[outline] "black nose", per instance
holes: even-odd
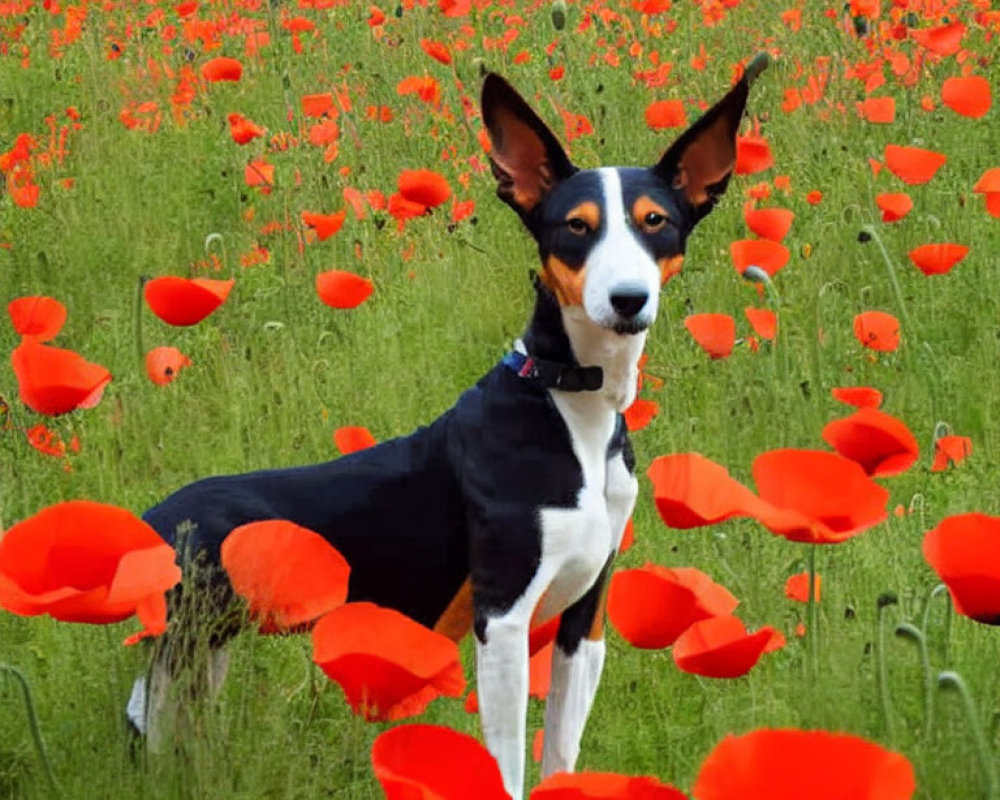
[[[623,317],[629,318],[634,316],[643,308],[647,301],[649,296],[647,292],[640,290],[634,290],[630,291],[621,291],[611,294],[610,299],[611,304],[615,311]]]

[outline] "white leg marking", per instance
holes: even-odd
[[[542,765],[542,778],[557,772],[573,772],[579,754],[580,742],[586,721],[590,712],[603,667],[605,655],[605,644],[603,640],[591,640],[583,639],[572,656],[567,655],[556,645],[553,655],[550,692],[546,703],[544,745]]]
[[[149,674],[147,690],[145,694],[145,730],[148,751],[155,754],[163,753],[165,740],[176,725],[176,706],[170,697],[172,681],[170,665],[166,663],[164,658],[156,658],[153,663]]]
[[[634,475],[627,469],[623,457],[619,454],[608,462],[606,478],[605,495],[608,508],[608,514],[612,532],[614,538],[613,543],[616,551],[620,545],[625,526],[633,512],[638,492],[638,482]]]
[[[526,718],[528,699],[529,665],[528,646],[529,622],[509,615],[488,620],[485,630],[486,644],[476,641],[477,677],[481,721],[486,746],[498,763],[506,790],[514,800],[522,800],[525,762]]]

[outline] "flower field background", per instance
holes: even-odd
[[[639,405],[629,411],[641,485],[632,546],[618,558],[611,608],[652,603],[626,579],[640,569],[698,567],[740,602],[702,616],[735,615],[764,643],[768,626],[786,641],[737,678],[691,674],[702,655],[692,635],[673,646],[613,615],[604,677],[584,737],[578,768],[656,777],[702,799],[701,765],[723,737],[769,727],[854,733],[904,755],[913,765],[919,799],[999,798],[1000,632],[984,622],[1000,619],[1000,535],[957,556],[983,589],[957,613],[924,554],[927,531],[958,541],[956,515],[999,515],[1000,197],[1000,8],[987,0],[901,0],[779,3],[730,0],[533,3],[190,0],[180,3],[0,1],[0,302],[51,296],[66,308],[64,325],[33,305],[0,319],[0,435],[0,531],[60,501],[90,499],[139,512],[199,476],[322,461],[369,442],[404,434],[436,417],[499,358],[528,320],[537,255],[515,216],[496,199],[477,104],[484,72],[501,72],[539,109],[580,167],[651,163],[764,50],[773,62],[752,87],[736,173],[723,200],[692,236],[683,268],[665,284],[660,315],[649,337]],[[0,797],[383,797],[369,759],[375,737],[397,723],[366,722],[313,662],[309,636],[241,636],[232,643],[232,671],[219,699],[194,717],[195,732],[177,753],[147,759],[125,723],[124,704],[149,652],[120,645],[137,621],[96,626],[0,613]],[[861,464],[867,496],[805,462],[768,480],[766,453],[784,448],[835,451]],[[55,345],[94,364],[86,385],[52,390],[38,361]],[[459,698],[434,700],[418,720],[478,736],[478,720]],[[833,389],[877,388],[882,416],[844,404]],[[780,502],[783,487],[809,481],[823,513]],[[36,753],[30,719],[38,723],[58,791]],[[822,579],[817,603],[798,577],[811,567]],[[670,483],[678,473],[710,487],[703,496]],[[35,715],[27,715],[11,666],[31,689]],[[531,700],[528,737],[542,726],[543,703]],[[178,290],[165,276],[218,282]],[[465,641],[461,657],[472,689],[472,646]],[[872,406],[874,393],[857,390],[847,402]],[[794,507],[809,519],[794,523],[778,512]],[[737,480],[776,508],[741,494]]]

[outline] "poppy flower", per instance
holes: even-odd
[[[344,426],[335,430],[333,434],[334,443],[338,450],[344,455],[374,446],[377,442],[373,435],[364,426]]]
[[[699,346],[713,359],[727,358],[731,353],[735,342],[735,321],[730,315],[718,313],[691,314],[685,318],[684,325]]]
[[[779,242],[766,239],[748,239],[735,241],[730,244],[730,251],[735,269],[741,276],[745,273],[748,267],[754,266],[766,272],[768,276],[772,277],[788,263],[790,256],[789,250]]]
[[[882,221],[889,223],[898,221],[907,215],[913,209],[913,202],[909,195],[905,193],[882,193],[875,197],[876,204],[882,213]]]
[[[697,800],[822,800],[910,800],[915,790],[914,771],[909,761],[902,755],[854,735],[792,729],[760,729],[740,736],[729,735],[718,744],[703,762],[693,788],[693,797]]]
[[[977,512],[948,516],[924,536],[923,544],[924,558],[949,589],[956,611],[976,621],[992,625],[1000,625],[1000,524],[1000,518]]]
[[[648,127],[654,130],[659,130],[687,126],[687,119],[682,100],[663,100],[650,103],[645,110],[645,120]]]
[[[641,568],[616,571],[612,576],[608,593],[607,606],[608,618],[622,637],[635,647],[646,649],[659,649],[672,645],[680,634],[696,622],[722,614],[731,614],[739,602],[730,592],[699,570],[692,568],[669,568],[648,563]]]
[[[423,724],[408,724],[394,727],[378,735],[373,744],[371,754],[374,775],[381,785],[387,800],[466,800],[472,796],[480,800],[509,800],[498,765],[492,755],[474,737],[442,726]]]
[[[896,114],[895,101],[893,97],[869,97],[857,104],[858,112],[867,122],[878,124],[892,124],[895,120]]]
[[[778,449],[761,453],[753,462],[752,471],[761,501],[750,514],[771,531],[792,541],[834,545],[858,534],[887,518],[888,491],[874,482],[857,463],[836,453],[812,450]]]
[[[694,623],[681,634],[674,643],[672,653],[675,664],[684,672],[715,678],[735,678],[746,674],[757,662],[767,647],[776,631],[771,626],[764,626],[753,634],[748,633],[743,622],[733,615],[718,615]]]
[[[275,169],[274,165],[262,159],[258,159],[249,163],[244,169],[244,179],[247,186],[251,188],[259,188],[262,194],[269,194],[274,186]]]
[[[749,489],[731,477],[725,468],[696,452],[660,456],[653,461],[646,472],[653,486],[654,502],[662,520],[668,527],[684,529],[714,524],[745,513],[756,506],[757,498]]]
[[[338,309],[353,309],[366,301],[373,291],[373,285],[371,281],[353,273],[339,270],[330,270],[318,274],[316,278],[316,290],[322,302],[331,307]]]
[[[175,552],[149,525],[125,509],[88,500],[77,500],[54,504],[10,528],[0,541],[0,607],[19,615],[47,614],[58,620],[96,624],[116,623],[138,614],[146,635],[158,635],[166,629],[166,604],[164,593],[179,581],[182,573],[175,563]]]
[[[918,269],[926,275],[946,274],[960,261],[965,257],[969,250],[967,246],[951,243],[934,243],[919,246],[908,253],[910,259]]]
[[[397,222],[401,230],[407,220],[416,218],[422,216],[428,212],[428,207],[422,203],[417,202],[407,199],[401,193],[397,192],[388,197],[387,208],[389,213]]]
[[[986,198],[987,210],[993,217],[1000,218],[1000,167],[987,169],[974,186],[972,192],[983,194]]]
[[[635,432],[643,429],[659,414],[660,408],[659,404],[654,401],[640,398],[637,398],[623,413],[627,428],[631,432]]]
[[[201,69],[202,78],[208,82],[219,82],[223,81],[236,82],[241,79],[243,66],[239,60],[227,57],[216,57],[203,63]]]
[[[174,380],[181,369],[191,365],[191,360],[178,349],[170,346],[162,346],[153,349],[146,353],[145,360],[146,373],[151,381],[160,386],[165,386]]]
[[[777,331],[777,318],[776,313],[768,309],[752,308],[745,308],[744,313],[755,333],[763,339],[771,341],[775,339]]]
[[[254,139],[266,135],[266,129],[250,120],[244,116],[234,112],[227,115],[227,120],[231,137],[236,144],[243,145],[249,143]]]
[[[324,214],[306,211],[301,211],[301,216],[303,223],[314,230],[319,240],[323,241],[329,238],[338,232],[341,228],[346,217],[346,210],[342,210],[331,214]]]
[[[990,109],[992,102],[990,85],[988,80],[981,76],[965,76],[961,77],[950,77],[943,82],[941,92],[942,102],[958,114],[971,118],[979,118],[985,115]]]
[[[443,65],[450,65],[452,62],[452,56],[448,47],[441,42],[424,38],[420,40],[421,49],[429,56]]]
[[[896,475],[908,469],[918,459],[919,451],[916,439],[905,424],[899,419],[879,410],[871,408],[863,408],[848,417],[830,422],[823,428],[822,438],[841,455],[861,465],[868,475],[882,477]]]
[[[99,402],[106,386],[111,380],[111,374],[105,367],[89,362],[74,351],[49,346],[27,337],[12,353],[11,360],[14,373],[17,378],[20,398],[31,410],[48,415],[58,415],[78,409],[91,408]]]
[[[804,603],[808,603],[809,599],[809,591],[810,573],[808,571],[789,576],[784,587],[784,593],[787,598],[796,602]],[[821,588],[822,580],[820,575],[816,573],[814,594],[816,602],[820,602],[821,596]]]
[[[261,632],[272,633],[285,631],[310,622],[343,605],[347,597],[350,568],[343,556],[319,534],[286,520],[272,519],[245,524],[232,530],[223,541],[220,548],[221,562],[236,593],[247,600],[250,617],[258,622]]]
[[[226,301],[235,283],[235,279],[221,280],[199,278],[187,279],[175,276],[162,276],[148,281],[144,288],[144,297],[152,312],[162,321],[175,326],[188,326],[196,324],[211,314]]]
[[[623,553],[630,549],[634,544],[635,540],[634,523],[632,518],[630,517],[625,526],[618,549],[618,553]]]
[[[53,298],[45,296],[27,296],[14,299],[7,306],[8,313],[16,333],[23,337],[31,337],[40,342],[47,342],[54,338],[62,328],[67,317],[67,310],[61,302]]]
[[[313,659],[331,679],[338,683],[355,713],[362,714],[369,720],[395,720],[421,713],[431,701],[440,695],[459,697],[465,692],[465,681],[456,643],[445,636],[430,630],[397,611],[366,602],[348,603],[323,616],[313,628]]]
[[[806,194],[805,199],[807,203],[814,206],[819,205],[822,201],[824,196],[822,192],[817,190],[812,190]]]
[[[612,773],[588,772],[578,773],[556,773],[547,777],[530,792],[529,800],[686,800],[686,795],[674,787],[662,783],[653,776],[628,776]]]
[[[781,242],[787,234],[794,219],[795,215],[791,210],[782,208],[763,208],[755,209],[748,203],[744,209],[744,219],[748,227],[755,235],[774,242]]]
[[[769,144],[764,137],[758,134],[751,133],[743,136],[737,136],[735,173],[740,175],[753,174],[767,170],[774,165],[774,159]]]
[[[946,435],[935,439],[935,454],[931,468],[932,472],[942,471],[950,465],[956,465],[962,462],[966,457],[972,453],[972,442],[970,437],[955,435]]]
[[[886,312],[876,311],[866,311],[855,316],[853,322],[853,331],[856,338],[862,346],[881,352],[893,352],[899,347],[900,341],[899,323],[896,317]]]
[[[860,386],[858,387],[836,387],[831,390],[832,397],[841,402],[859,408],[877,408],[881,405],[883,398],[882,392],[874,388]]]
[[[451,189],[446,179],[440,174],[428,169],[416,169],[414,170],[403,170],[398,177],[398,189],[403,198],[413,203],[417,203],[429,208],[435,207],[447,201],[451,196]]]
[[[909,35],[926,49],[940,56],[949,56],[957,54],[961,46],[961,40],[967,31],[967,27],[961,22],[957,21],[926,29],[909,29]]]
[[[888,144],[885,148],[884,154],[886,165],[891,172],[906,183],[912,185],[920,185],[930,181],[947,160],[946,155],[926,149]]]
[[[301,97],[300,101],[303,113],[307,117],[314,118],[318,118],[331,113],[336,114],[333,95],[332,93],[319,93],[317,94],[305,95]]]

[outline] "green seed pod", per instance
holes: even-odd
[[[556,0],[551,5],[551,18],[553,26],[556,30],[563,30],[566,23],[566,16],[567,10],[565,0]]]

